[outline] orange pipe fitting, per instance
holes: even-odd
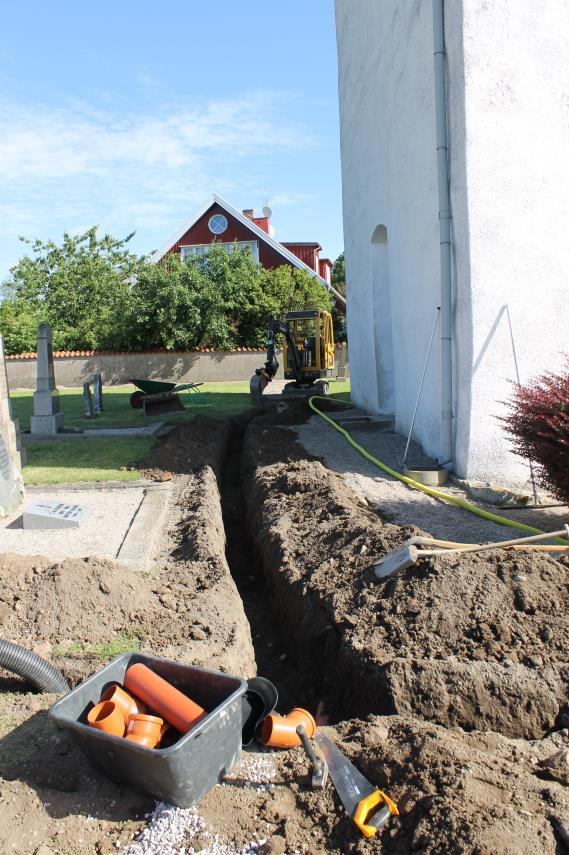
[[[142,663],[136,663],[126,670],[124,681],[125,688],[146,703],[148,707],[160,716],[182,734],[186,733],[208,714],[205,710],[165,680]]]
[[[136,714],[130,717],[127,728],[126,739],[135,742],[141,746],[148,748],[154,748],[158,746],[161,740],[167,726],[162,719],[156,716],[141,714]]]
[[[279,748],[292,748],[300,745],[301,741],[296,731],[298,725],[303,724],[308,738],[312,738],[316,731],[316,722],[310,713],[302,708],[295,708],[286,716],[271,714],[264,719],[261,726],[261,742],[268,747]]]
[[[118,684],[113,684],[101,694],[100,701],[113,701],[122,712],[127,724],[130,717],[136,715],[146,713],[146,707],[141,701],[129,694]]]
[[[115,736],[124,737],[126,728],[126,722],[121,709],[113,701],[103,701],[93,707],[87,715],[87,720],[90,726]]]

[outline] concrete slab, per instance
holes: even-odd
[[[24,530],[21,510],[0,521],[0,551],[26,555],[44,555],[55,561],[73,557],[96,557],[121,560],[118,555],[124,547],[124,555],[129,567],[140,569],[148,567],[156,553],[162,531],[165,513],[171,488],[171,482],[165,482],[155,487],[134,486],[129,489],[117,489],[106,486],[66,490],[34,490],[34,498],[73,505],[88,506],[91,512],[79,528],[68,530]]]
[[[138,427],[108,428],[90,428],[82,430],[66,430],[53,435],[46,434],[42,435],[31,434],[30,432],[22,432],[21,436],[23,444],[28,445],[32,443],[45,442],[70,442],[87,439],[98,439],[112,437],[121,437],[154,436],[161,432],[165,424],[160,422],[152,425],[142,425]]]
[[[135,570],[143,570],[149,567],[158,549],[161,535],[164,529],[171,493],[172,482],[165,482],[148,487],[145,491],[143,500],[133,518],[117,554],[117,561]]]

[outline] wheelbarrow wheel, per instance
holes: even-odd
[[[143,407],[144,398],[147,397],[145,393],[141,391],[136,391],[131,394],[129,399],[131,407],[135,409],[142,409]]]

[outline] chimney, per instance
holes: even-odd
[[[244,216],[251,220],[255,219],[254,218],[254,209],[243,209],[242,212]]]

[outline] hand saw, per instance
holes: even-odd
[[[317,732],[314,739],[328,765],[330,776],[347,813],[366,838],[374,837],[391,816],[399,816],[397,807],[386,794],[374,787],[331,741],[326,735]]]

